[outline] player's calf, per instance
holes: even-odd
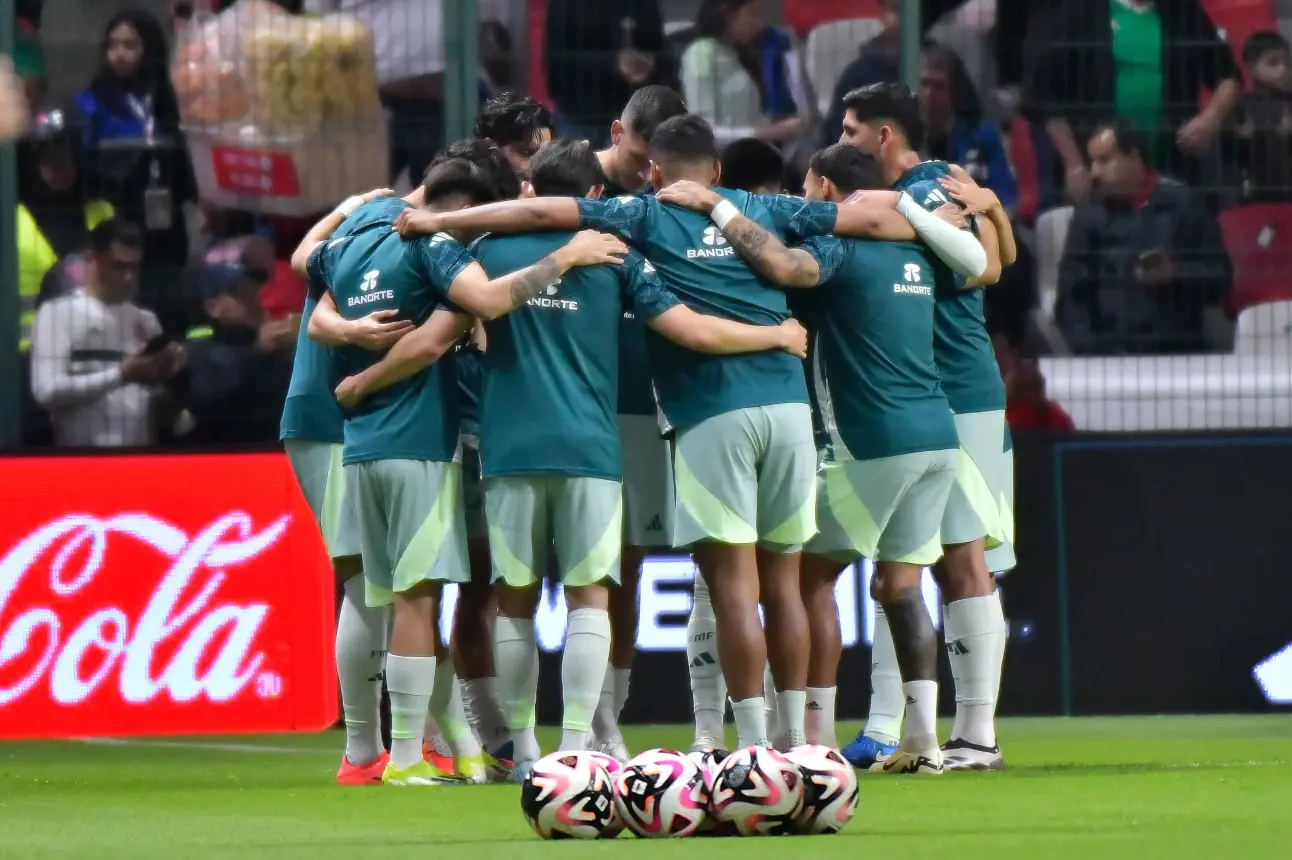
[[[846,562],[804,553],[802,558],[801,589],[809,624],[810,646],[807,677],[807,701],[805,719],[806,742],[836,748],[835,725],[835,700],[838,666],[842,650],[842,642],[834,584],[847,566]]]
[[[901,747],[888,761],[893,764],[884,771],[889,772],[900,766],[902,772],[909,772],[904,758],[923,759],[940,770],[941,760],[936,733],[937,682],[937,637],[921,594],[922,569],[919,565],[899,562],[879,561],[871,584],[872,596],[884,609],[892,633],[895,653],[903,682],[903,691],[906,697],[906,712]],[[915,766],[920,769],[926,767],[917,761]]]
[[[386,665],[386,681],[391,703],[392,739],[391,760],[382,781],[397,784],[431,784],[440,774],[424,762],[422,751],[422,737],[436,678],[436,651],[441,649],[436,624],[441,586],[439,581],[423,581],[393,596],[394,613],[390,649]]]
[[[768,656],[775,685],[777,735],[776,745],[785,750],[805,743],[805,717],[807,677],[810,647],[809,625],[801,591],[800,574],[800,553],[796,546],[792,552],[758,549],[757,554],[761,603],[763,608]]]
[[[581,586],[566,585],[567,629],[562,662],[562,690],[563,704],[561,750],[582,750],[586,748],[593,716],[609,664],[611,641],[611,629],[608,611],[609,589],[600,584]]]
[[[609,589],[609,616],[611,631],[611,653],[596,710],[593,716],[589,745],[618,759],[626,760],[627,753],[619,726],[619,717],[628,695],[632,663],[635,655],[639,613],[639,588],[641,567],[645,553],[641,548],[626,545],[622,548],[620,582],[619,587]]]

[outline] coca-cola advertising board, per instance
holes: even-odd
[[[34,458],[0,459],[0,738],[12,738],[268,732],[323,729],[337,719],[336,680],[331,656],[334,619],[333,585],[324,548],[309,511],[282,454]]]

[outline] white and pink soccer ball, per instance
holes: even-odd
[[[710,809],[720,827],[728,827],[743,836],[788,834],[796,831],[795,823],[802,811],[804,800],[803,777],[798,766],[785,755],[777,751],[761,747],[748,747],[730,753],[723,762],[713,782]]]
[[[693,835],[701,826],[707,816],[708,791],[700,768],[685,755],[674,750],[654,749],[640,754],[621,767],[615,778],[615,803],[619,820],[637,836],[645,838],[667,838]]]
[[[579,751],[553,753],[538,760],[522,786],[521,795],[522,812],[537,834],[544,839],[594,839],[602,837],[615,823],[614,788],[609,776],[593,754]]]
[[[818,745],[804,745],[787,752],[787,758],[798,767],[802,777],[804,798],[799,814],[795,818],[795,831],[805,834],[831,834],[840,832],[854,816],[858,803],[858,779],[853,768],[837,750]]]
[[[602,752],[590,751],[586,753],[606,772],[613,788],[617,775],[624,765],[619,760]],[[618,812],[617,807],[612,803],[613,816],[601,834],[600,839],[614,839],[624,830],[624,823]]]

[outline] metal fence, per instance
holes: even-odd
[[[301,17],[261,0],[242,0],[217,20],[203,17],[204,3],[147,2],[169,52],[142,104],[104,78],[105,44],[128,53],[131,33],[110,31],[108,17],[128,4],[48,0],[39,26],[20,20],[13,55],[34,92],[44,88],[37,136],[18,145],[15,165],[16,283],[3,288],[21,328],[22,347],[0,364],[7,419],[20,414],[23,447],[272,444],[304,290],[281,264],[312,219],[346,194],[391,181],[413,181],[436,148],[468,132],[478,99],[506,89],[532,93],[553,105],[558,132],[609,145],[610,125],[634,89],[649,82],[674,86],[730,147],[725,169],[730,181],[798,191],[809,154],[840,135],[842,94],[855,85],[906,79],[920,92],[927,135],[924,155],[960,163],[1000,198],[1020,237],[1021,259],[987,295],[987,315],[1012,398],[1024,407],[1055,400],[1082,430],[1134,430],[1292,427],[1292,89],[1278,16],[1291,4],[1262,0],[1143,3],[893,0],[762,2],[523,0],[306,0]],[[139,285],[129,306],[85,298],[85,279]],[[91,230],[111,212],[143,234],[90,248]],[[152,25],[138,15],[121,19],[150,57]]]

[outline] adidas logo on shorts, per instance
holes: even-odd
[[[646,532],[662,532],[662,524],[660,516],[657,514],[651,518],[646,527]]]

